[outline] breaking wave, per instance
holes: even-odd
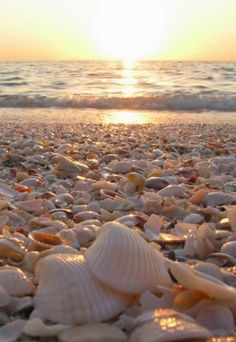
[[[0,96],[0,107],[17,108],[17,107],[24,108],[83,108],[106,109],[119,109],[142,110],[160,110],[183,111],[199,111],[210,110],[226,112],[229,111],[236,111],[236,96],[232,95],[182,95],[165,95],[142,97],[143,96],[133,97],[107,97],[85,96],[73,95],[69,96],[51,97],[39,95],[30,96],[24,95],[4,95]]]

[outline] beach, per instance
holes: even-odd
[[[204,114],[180,116],[174,113],[168,115],[160,114],[158,124],[151,121],[137,123],[140,112],[129,123],[113,123],[120,116],[108,111],[100,111],[100,116],[84,111],[82,116],[64,115],[62,110],[51,110],[49,114],[39,115],[40,109],[1,109],[0,138],[1,167],[0,172],[0,225],[1,229],[0,248],[1,265],[0,272],[2,326],[0,330],[1,342],[6,335],[11,341],[111,341],[150,342],[154,334],[157,341],[193,340],[210,341],[235,341],[236,282],[235,267],[236,139],[235,120],[220,116],[214,122],[205,120]]]

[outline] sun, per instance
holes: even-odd
[[[168,23],[166,10],[161,1],[155,0],[118,0],[97,0],[93,10],[93,19],[90,25],[90,34],[98,50],[103,54],[105,58],[117,59],[129,61],[149,58],[161,51],[165,44],[168,33]]]

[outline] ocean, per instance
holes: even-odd
[[[142,61],[133,63],[114,61],[29,61],[27,62],[0,62],[0,113],[1,119],[21,118],[26,116],[36,120],[55,119],[55,114],[58,120],[68,120],[73,117],[73,120],[91,122],[110,122],[139,123],[156,122],[161,118],[173,117],[180,121],[192,117],[196,120],[210,120],[236,122],[236,62],[180,62]]]

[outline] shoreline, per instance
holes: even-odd
[[[85,124],[117,124],[138,125],[151,124],[155,125],[164,124],[193,124],[197,123],[208,124],[227,124],[236,125],[236,112],[217,112],[211,111],[193,112],[155,111],[150,111],[140,110],[136,111],[132,110],[106,110],[90,109],[46,108],[0,108],[0,123],[14,122],[23,123],[31,122],[32,123],[44,123],[52,125],[58,123],[67,125],[84,123]]]

